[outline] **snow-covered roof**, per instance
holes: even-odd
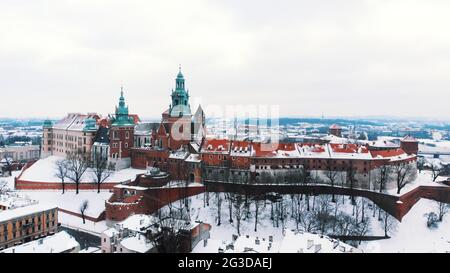
[[[187,158],[189,154],[187,151],[181,150],[176,150],[178,151],[174,151],[170,153],[169,158],[172,159],[178,159],[183,160]]]
[[[132,186],[123,184],[119,184],[113,187],[116,187],[114,188],[126,189],[137,190],[141,191],[143,190],[147,190],[147,188],[138,186]]]
[[[187,162],[196,163],[200,163],[201,161],[200,154],[190,154],[186,159],[185,161]]]
[[[391,141],[385,140],[378,140],[376,141],[369,141],[366,143],[370,146],[368,147],[379,148],[398,148],[401,146]]]
[[[252,152],[252,156],[256,157],[277,158],[299,158],[300,154],[297,148],[295,143],[253,143]]]
[[[233,242],[229,242],[221,240],[207,240],[207,244],[199,244],[194,248],[193,252],[200,253],[215,253],[219,252],[219,248],[226,253],[309,253],[357,253],[362,251],[347,244],[343,243],[338,240],[316,234],[304,232],[296,232],[286,229],[281,240],[270,240],[264,237],[240,236]]]
[[[297,147],[302,158],[327,158],[331,155],[329,153],[329,149],[328,145],[322,145],[314,144],[316,145],[301,144],[297,144]]]
[[[247,141],[233,141],[231,145],[231,150],[230,155],[233,156],[239,157],[240,156],[250,156],[252,152],[252,147],[251,142]]]
[[[149,227],[155,222],[152,216],[143,214],[135,214],[128,217],[128,218],[121,222],[116,225],[121,229],[125,229],[125,228],[133,231],[140,232],[144,229],[148,228]]]
[[[205,153],[224,154],[228,154],[230,150],[230,140],[224,139],[205,139],[203,144],[201,148],[201,153]]]
[[[85,123],[87,119],[93,119],[97,120],[99,119],[99,115],[95,113],[82,114],[80,113],[69,113],[67,116],[57,122],[53,125],[53,129],[59,129],[75,131],[82,131],[84,128],[86,124]]]
[[[0,252],[5,253],[60,253],[81,247],[72,235],[71,237],[66,231],[62,231],[53,235],[27,243],[6,249]]]
[[[34,200],[20,196],[15,193],[8,193],[0,195],[0,205],[5,207],[9,209],[13,209],[30,205],[37,204],[38,202],[39,201]]]
[[[104,235],[110,238],[114,237],[115,234],[120,233],[116,230],[118,229],[113,228],[109,228],[101,233],[105,234]]]
[[[362,252],[362,251],[351,246],[334,239],[330,238],[326,236],[321,236],[317,234],[313,234],[304,232],[294,232],[290,230],[285,230],[285,233],[278,250],[279,253],[343,253]]]
[[[418,142],[418,140],[412,136],[408,135],[406,136],[400,141],[405,142]]]
[[[123,247],[134,252],[141,253],[145,253],[151,250],[154,246],[152,242],[146,239],[143,235],[138,233],[132,236],[126,238],[121,241],[120,244]]]
[[[52,209],[57,209],[57,206],[45,204],[35,204],[37,205],[32,205],[14,209],[10,210],[7,210],[0,213],[0,222],[2,222],[17,218],[26,216],[45,211],[54,210]]]

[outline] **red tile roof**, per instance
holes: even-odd
[[[334,153],[367,153],[368,151],[367,147],[362,145],[354,144],[343,144],[329,143],[330,147]]]
[[[265,144],[259,143],[253,143],[254,156],[259,157],[272,157],[277,156],[277,152],[281,152],[285,151],[287,152],[296,150],[296,144],[294,143],[269,143]],[[262,149],[262,145],[265,145],[264,149]]]
[[[370,152],[372,156],[373,157],[375,158],[380,156],[381,157],[386,158],[398,156],[405,154],[405,152],[403,149],[399,148],[397,149],[382,150],[376,151],[378,150],[370,151]]]
[[[201,151],[203,153],[228,153],[230,150],[231,141],[226,139],[205,139],[202,146]]]

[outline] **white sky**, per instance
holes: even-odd
[[[122,1],[104,0],[68,1],[58,0],[50,1],[0,0],[0,117],[60,117],[69,112],[87,112],[112,113],[117,102],[122,81],[130,111],[144,117],[159,117],[171,102],[169,97],[180,62],[193,100],[200,100],[203,105],[217,104],[223,106],[236,104],[279,105],[281,115],[324,116],[352,116],[385,115],[448,118],[450,113],[450,0],[376,0],[316,1],[290,0],[276,1],[256,0]]]

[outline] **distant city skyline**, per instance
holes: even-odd
[[[191,107],[194,112],[198,104],[225,107],[229,105],[279,105],[280,117],[361,117],[410,117],[443,120],[450,118],[450,34],[447,29],[450,24],[450,2],[402,0],[298,1],[284,1],[275,5],[273,1],[166,1],[162,2],[142,1],[43,1],[23,2],[7,0],[0,3],[0,14],[3,22],[0,26],[0,78],[1,99],[0,117],[21,118],[61,118],[69,112],[96,112],[103,115],[114,112],[123,83],[126,101],[132,113],[147,119],[157,119],[170,103],[170,95],[180,63],[191,95]]]

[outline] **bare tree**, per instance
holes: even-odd
[[[385,237],[389,237],[389,235],[388,233],[395,230],[397,226],[397,224],[396,220],[385,211],[385,212],[382,218],[383,219],[382,223],[383,225],[385,236]]]
[[[56,167],[56,171],[55,175],[61,180],[62,186],[62,194],[66,193],[65,192],[65,178],[67,178],[68,169],[68,165],[66,160],[65,159],[61,159],[61,160],[56,161],[55,165]]]
[[[253,202],[255,206],[255,220],[254,231],[257,232],[257,228],[259,221],[259,211],[260,201],[258,196],[254,198],[254,202]]]
[[[326,176],[330,182],[332,188],[334,188],[335,181],[337,180],[339,173],[336,171],[332,169],[332,160],[327,160],[326,163],[326,168],[327,166],[326,172]],[[336,202],[335,198],[334,189],[332,189],[332,202]]]
[[[376,181],[379,185],[379,191],[381,194],[384,190],[391,174],[392,173],[392,169],[390,165],[383,165],[379,167],[376,173]]]
[[[353,192],[354,186],[355,181],[356,183],[356,177],[355,179],[356,174],[356,170],[353,166],[353,162],[351,159],[350,162],[348,166],[347,167],[347,179],[350,184],[350,188],[351,192],[350,195],[351,201],[354,206],[355,202],[355,197]]]
[[[397,190],[397,194],[400,194],[401,189],[405,187],[407,184],[411,182],[411,177],[413,173],[414,169],[411,165],[412,164],[405,163],[407,164],[398,164],[393,166],[393,171],[396,178]]]
[[[115,167],[113,163],[108,162],[108,158],[104,157],[101,153],[94,153],[93,155],[93,159],[91,164],[93,177],[94,178],[97,185],[97,192],[100,193],[101,184],[114,173],[114,171]]]
[[[437,206],[438,210],[438,213],[437,213],[439,221],[440,222],[442,221],[444,216],[448,213],[450,205],[446,203],[442,202],[438,202]]]
[[[88,200],[84,200],[81,205],[80,208],[80,212],[82,216],[83,222],[84,225],[85,223],[85,213],[89,206]]]
[[[7,172],[8,170],[9,176],[12,176],[12,166],[13,160],[12,158],[8,156],[9,155],[5,153],[3,156],[3,158],[2,162],[4,163],[6,170]]]
[[[217,226],[220,226],[221,224],[221,211],[222,199],[221,194],[220,192],[216,192],[216,196],[217,212],[218,218],[217,222]]]
[[[240,230],[241,224],[241,220],[243,216],[244,212],[244,203],[243,196],[240,194],[236,194],[231,198],[233,198],[234,212],[235,217],[236,221],[236,228],[238,235],[241,235]]]
[[[0,195],[4,194],[10,191],[8,184],[6,181],[0,181]]]
[[[318,199],[319,199],[318,209],[316,210],[315,215],[317,222],[318,229],[321,234],[324,234],[327,230],[329,226],[332,221],[332,215],[330,214],[331,208],[327,195],[320,195]]]
[[[67,174],[67,178],[68,178],[76,184],[76,194],[80,193],[79,192],[79,185],[81,181],[83,175],[86,171],[88,167],[88,161],[89,161],[86,154],[85,154],[80,151],[73,151],[75,152],[70,152],[67,156],[67,167],[68,171]]]
[[[226,193],[226,195],[225,196],[228,201],[229,217],[229,223],[233,223],[233,193]]]
[[[183,251],[183,244],[189,236],[187,234],[187,230],[190,235],[190,225],[188,220],[189,218],[187,214],[186,208],[184,206],[171,210],[160,210],[157,216],[153,217],[152,224],[156,229],[157,231],[147,237],[153,244],[157,249],[158,253],[178,253]]]
[[[432,175],[432,179],[434,183],[437,179],[439,177],[445,174],[446,173],[446,169],[445,168],[441,162],[436,162],[436,161],[434,162],[430,162],[432,163],[428,164],[430,168]]]
[[[420,174],[421,172],[425,167],[425,159],[422,157],[418,157],[417,160],[417,168],[419,172]]]

